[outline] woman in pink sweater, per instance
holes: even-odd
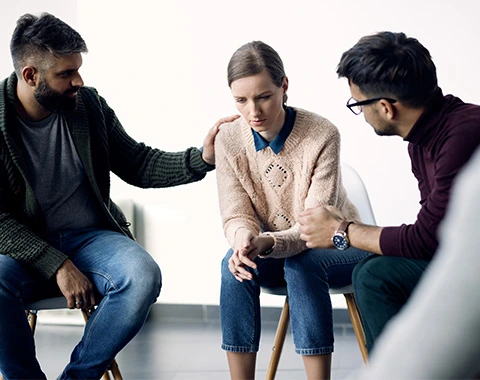
[[[309,379],[330,378],[334,336],[329,286],[341,287],[350,284],[353,266],[369,254],[353,247],[343,250],[309,250],[301,239],[296,217],[304,209],[322,204],[337,206],[350,220],[359,220],[358,211],[349,200],[342,184],[340,166],[340,137],[337,128],[325,118],[303,109],[287,106],[288,79],[285,74],[282,61],[277,52],[263,42],[254,41],[239,48],[233,55],[228,66],[228,83],[241,118],[222,126],[216,140],[216,168],[220,208],[225,235],[231,247],[222,263],[222,275],[220,307],[223,338],[222,347],[226,351],[232,379],[253,379],[255,375],[255,364],[260,338],[260,286],[280,286],[286,283],[289,295],[292,331],[297,353],[303,356],[306,372]]]

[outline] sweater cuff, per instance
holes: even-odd
[[[384,256],[402,256],[401,251],[398,247],[399,247],[399,243],[397,238],[397,234],[400,227],[384,227],[381,232],[380,236],[380,240],[379,242],[381,251]]]
[[[265,232],[261,233],[261,236],[269,236],[273,238],[274,239],[274,243],[273,250],[268,256],[270,258],[278,258],[282,257],[281,253],[285,250],[285,241],[279,236],[274,233],[270,232]]]
[[[43,254],[34,261],[28,264],[43,276],[44,278],[49,279],[55,275],[59,268],[69,257],[57,250],[52,247],[47,247]]]
[[[189,165],[192,171],[196,172],[197,173],[204,174],[211,171],[215,169],[215,165],[211,165],[205,162],[202,157],[202,152],[197,148],[190,148],[188,149],[189,153]]]

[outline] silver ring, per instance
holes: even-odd
[[[75,305],[78,307],[79,307],[83,306],[83,302],[81,301],[76,301]]]

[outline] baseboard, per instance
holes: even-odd
[[[152,306],[152,309],[148,319],[161,320],[210,323],[219,322],[220,318],[219,309],[218,305],[171,304],[157,303]],[[45,324],[70,325],[84,325],[83,316],[79,310],[60,309],[62,310],[45,310],[39,312],[38,323]],[[334,308],[333,313],[334,327],[351,327],[351,323],[347,309],[341,308]],[[262,322],[267,322],[278,323],[281,312],[281,307],[261,307]]]
[[[219,305],[204,305],[182,304],[168,304],[158,303],[153,306],[149,317],[158,320],[195,321],[208,323],[209,322],[218,322],[220,318],[219,309]],[[335,326],[347,327],[351,326],[351,322],[348,313],[347,309],[341,308],[333,308],[333,318]],[[263,322],[270,322],[277,323],[281,313],[281,307],[261,307],[261,317]]]

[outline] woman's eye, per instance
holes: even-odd
[[[270,97],[270,95],[262,95],[264,96],[260,96],[259,99],[264,100],[271,98]]]
[[[238,103],[245,103],[246,100],[241,98],[237,98],[236,101]]]

